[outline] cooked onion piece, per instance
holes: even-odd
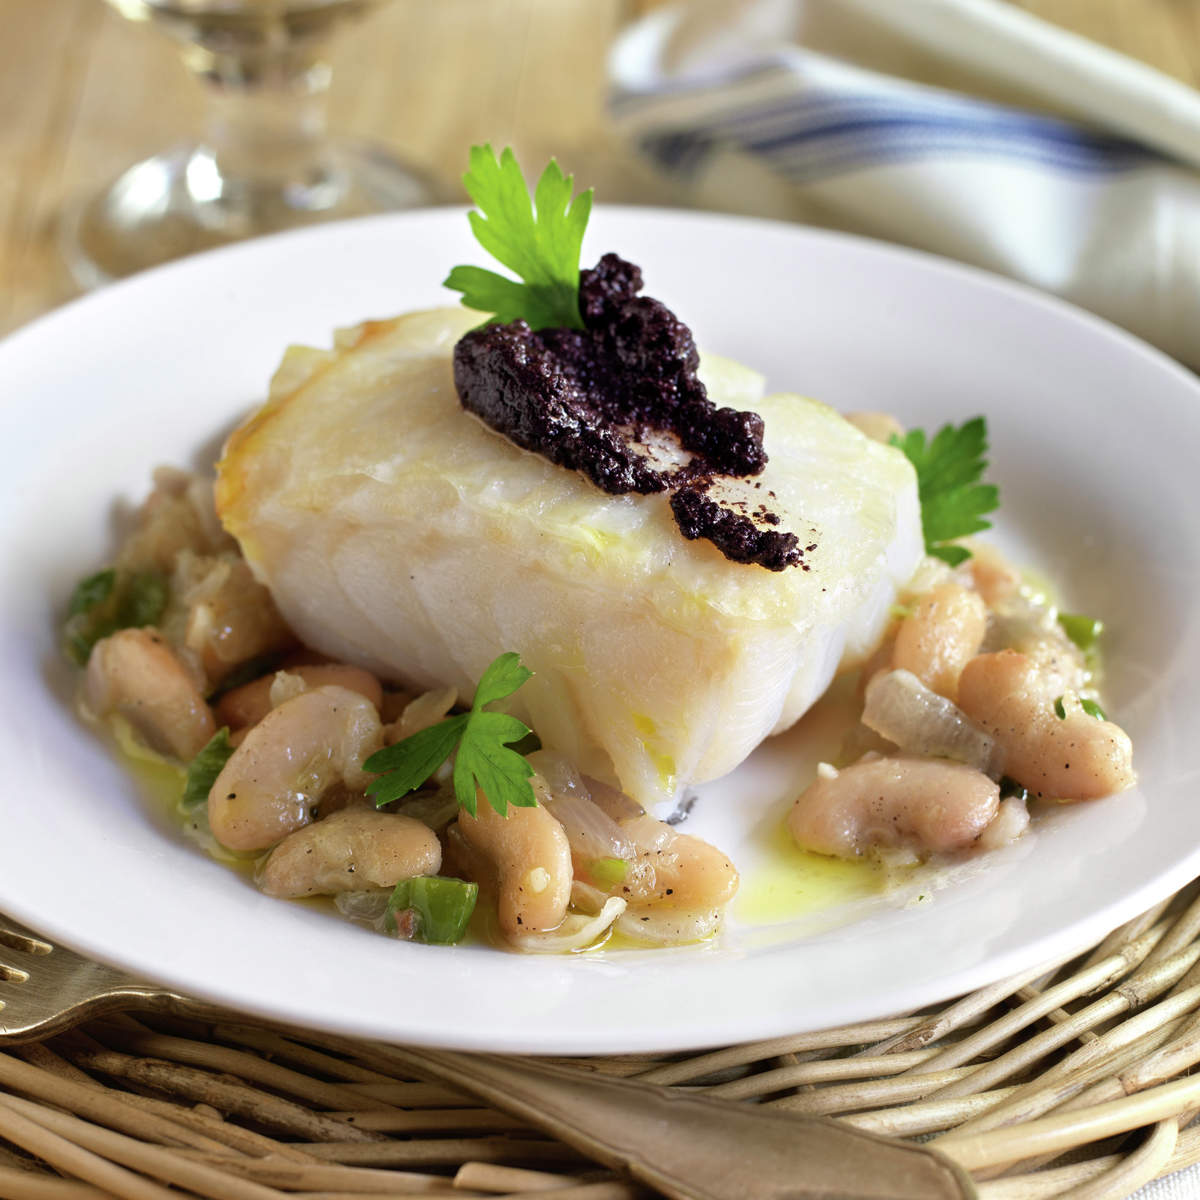
[[[385,730],[385,741],[390,744],[400,741],[436,724],[448,715],[458,700],[457,690],[452,687],[442,687],[423,692],[415,697],[406,704],[399,718]]]
[[[710,939],[720,927],[724,914],[722,908],[698,912],[641,905],[631,905],[621,916],[616,924],[617,931],[633,940],[660,946],[682,945]]]
[[[389,888],[337,893],[334,897],[334,904],[340,914],[353,921],[363,923],[375,928],[381,928],[387,911],[392,892]]]
[[[536,769],[533,784],[539,801],[562,825],[570,848],[576,874],[587,873],[590,864],[607,861],[630,863],[636,855],[635,847],[618,823],[594,802],[582,776],[561,756],[540,750],[529,756],[530,765]]]
[[[724,916],[724,906],[698,911],[674,908],[653,903],[645,904],[629,904],[619,911],[613,929],[632,941],[662,947],[688,944],[709,939],[719,930]],[[612,903],[613,897],[606,898],[602,890],[577,881],[573,891],[573,905],[592,910]]]
[[[518,932],[507,936],[514,948],[529,953],[553,953],[576,952],[593,948],[608,934],[626,909],[626,901],[616,897],[607,897],[594,915],[579,913],[570,913],[555,930],[543,932]]]
[[[117,565],[134,570],[155,569],[169,573],[174,569],[183,551],[204,555],[220,553],[235,548],[234,540],[223,528],[215,510],[212,480],[172,467],[159,467],[153,472],[154,488],[138,513],[135,527],[121,549]]]
[[[906,669],[878,672],[867,685],[862,723],[911,755],[948,758],[990,774],[997,773],[996,740],[968,718],[957,705],[932,690]]]
[[[268,590],[255,580],[245,560],[233,549],[218,555],[201,556],[184,549],[177,557],[170,583],[170,601],[162,623],[165,634],[171,642],[187,652],[202,668],[210,685],[220,684],[238,664],[288,648],[296,640],[277,611]]]

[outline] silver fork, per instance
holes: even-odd
[[[162,987],[140,981],[123,972],[86,959],[69,950],[54,945],[11,918],[0,914],[0,1041],[16,1044],[46,1038],[86,1020],[106,1013],[134,1009],[184,1012],[196,1016],[201,1005]]]
[[[397,1066],[450,1085],[561,1140],[596,1161],[627,1174],[674,1200],[800,1200],[836,1197],[869,1197],[873,1200],[968,1200],[977,1194],[967,1172],[935,1150],[873,1135],[830,1119],[793,1114],[535,1060],[404,1047],[380,1048]],[[47,940],[0,914],[0,1046],[44,1038],[97,1015],[131,1009],[165,1010],[202,1019],[231,1018],[229,1013],[88,960]]]

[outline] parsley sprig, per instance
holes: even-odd
[[[453,787],[458,804],[472,816],[476,815],[476,788],[480,788],[498,814],[506,816],[508,806],[533,807],[537,804],[529,778],[534,772],[526,759],[509,747],[532,733],[522,721],[508,714],[485,711],[485,706],[512,694],[533,675],[511,651],[496,658],[483,672],[469,712],[454,715],[370,756],[363,765],[367,771],[382,773],[366,789],[379,808],[421,786],[457,748],[453,771]]]
[[[533,330],[561,327],[583,329],[578,300],[580,249],[592,202],[591,188],[572,200],[574,176],[565,176],[552,159],[537,182],[532,202],[514,153],[507,147],[497,159],[491,145],[472,146],[463,185],[480,211],[468,214],[472,230],[483,248],[520,277],[522,283],[485,268],[463,265],[453,267],[444,286],[463,293],[461,304],[492,315],[491,320],[505,324],[523,318]]]
[[[999,494],[996,486],[978,483],[988,464],[984,456],[988,448],[986,424],[984,417],[975,417],[957,428],[947,423],[928,444],[924,430],[915,429],[902,436],[892,435],[891,444],[899,448],[916,468],[926,551],[955,567],[971,557],[969,549],[952,543],[957,539],[990,528],[991,523],[980,518],[999,507]]]

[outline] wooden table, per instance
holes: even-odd
[[[653,0],[410,0],[386,5],[366,21],[344,31],[336,46],[331,118],[336,129],[392,147],[453,186],[471,142],[513,144],[528,162],[556,155],[610,201],[654,200],[654,184],[605,129],[605,52],[618,30]],[[168,39],[125,21],[98,0],[0,0],[0,333],[13,328],[73,295],[74,289],[56,250],[54,225],[65,201],[97,187],[139,158],[200,131],[201,97]],[[1193,84],[1200,84],[1200,4],[1195,0],[1016,0],[1020,6],[1132,54]]]
[[[649,6],[650,0],[408,0],[387,5],[362,24],[345,31],[336,47],[331,122],[340,131],[382,143],[453,186],[471,143],[513,144],[526,162],[542,162],[552,153],[611,202],[655,200],[655,183],[610,135],[604,119],[605,52],[620,28]],[[75,290],[56,249],[56,223],[65,203],[103,184],[135,160],[200,132],[201,96],[166,38],[128,24],[99,0],[0,0],[0,335],[69,298]],[[1193,85],[1200,85],[1200,0],[1013,0],[1022,7],[1139,58]]]

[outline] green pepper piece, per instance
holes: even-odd
[[[460,941],[475,907],[478,894],[478,884],[454,878],[435,876],[419,876],[399,881],[394,889],[385,913],[385,925],[390,933],[396,930],[395,912],[413,909],[418,915],[416,939],[427,943],[448,944]]]
[[[586,871],[591,880],[597,887],[607,890],[624,883],[628,872],[628,863],[623,859],[615,857],[603,857],[592,860],[587,866]]]

